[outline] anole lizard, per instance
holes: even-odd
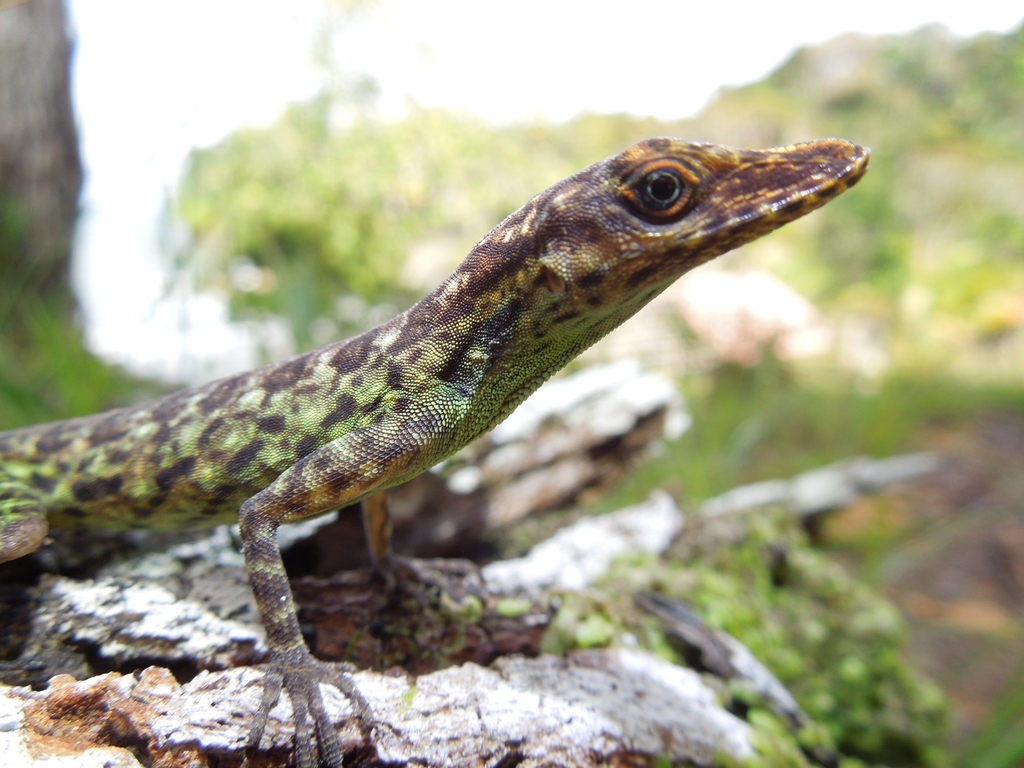
[[[69,528],[172,529],[239,521],[245,562],[270,647],[266,690],[250,744],[259,743],[268,712],[284,688],[295,712],[297,763],[308,768],[320,757],[330,766],[341,766],[342,752],[323,705],[319,683],[337,684],[369,723],[373,717],[343,666],[315,660],[302,637],[276,538],[277,526],[362,501],[368,541],[375,560],[384,568],[390,559],[390,529],[383,491],[426,470],[496,424],[555,371],[633,314],[686,271],[816,209],[858,181],[867,169],[869,151],[842,140],[824,140],[760,151],[745,151],[660,137],[641,142],[562,181],[532,199],[483,238],[453,274],[421,302],[376,329],[293,358],[122,410],[0,433],[0,563],[39,549],[50,525]]]

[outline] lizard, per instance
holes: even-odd
[[[763,150],[741,150],[671,137],[642,141],[559,182],[534,197],[481,239],[451,276],[414,306],[374,329],[286,360],[122,409],[0,433],[0,563],[29,554],[45,543],[49,525],[62,528],[175,529],[238,521],[246,571],[266,633],[268,657],[263,697],[247,746],[257,748],[270,710],[284,690],[293,706],[297,765],[312,768],[319,759],[333,768],[342,765],[342,750],[321,698],[320,683],[334,684],[349,698],[364,723],[373,727],[373,714],[349,676],[350,666],[316,660],[303,638],[276,537],[278,526],[360,502],[371,556],[384,574],[394,565],[385,491],[432,467],[498,423],[558,369],[640,309],[685,272],[820,207],[861,179],[868,166],[870,150],[840,139],[826,139]]]

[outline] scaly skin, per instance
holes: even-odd
[[[745,151],[663,138],[644,141],[561,182],[533,198],[481,240],[451,277],[421,302],[376,329],[297,357],[129,408],[0,434],[0,562],[32,552],[42,544],[49,524],[66,528],[184,528],[239,520],[247,570],[267,632],[272,667],[263,712],[254,729],[254,744],[283,685],[296,711],[297,758],[301,767],[315,764],[314,724],[323,761],[340,766],[341,749],[324,711],[317,681],[339,684],[368,720],[371,714],[342,670],[314,660],[302,639],[276,540],[276,527],[365,499],[371,547],[378,561],[389,556],[388,526],[381,492],[426,470],[496,424],[555,371],[633,314],[684,272],[813,210],[858,181],[867,168],[868,151],[841,140],[825,140],[761,151]]]

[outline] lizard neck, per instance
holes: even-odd
[[[585,307],[582,297],[553,289],[541,261],[535,224],[545,201],[542,195],[511,216],[480,242],[442,285],[394,321],[376,331],[383,340],[392,339],[387,354],[404,356],[404,368],[433,389],[424,394],[460,403],[459,439],[465,443],[494,426],[566,363],[645,305],[661,289],[648,291],[624,300],[600,302],[601,296],[589,291]]]

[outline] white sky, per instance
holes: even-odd
[[[252,331],[227,324],[225,302],[213,296],[160,301],[165,278],[159,264],[157,224],[164,195],[174,187],[189,148],[212,144],[240,125],[268,125],[288,102],[310,97],[321,85],[320,73],[311,61],[312,42],[323,21],[323,0],[69,0],[77,43],[74,64],[74,96],[87,175],[74,269],[91,347],[139,372],[194,379],[251,366],[255,347]],[[936,21],[960,35],[1014,29],[1024,17],[1019,1],[897,2],[887,0],[708,3],[683,0],[633,0],[619,3],[565,0],[382,0],[380,7],[347,29],[340,64],[370,73],[382,87],[381,112],[386,116],[399,116],[409,103],[460,108],[495,121],[569,118],[582,111],[623,112],[679,119],[698,111],[719,87],[760,79],[799,46],[818,43],[845,32],[902,33]]]

